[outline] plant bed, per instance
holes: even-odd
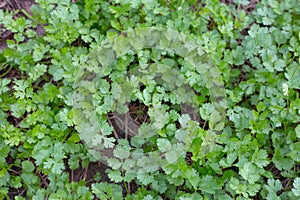
[[[206,0],[172,1],[163,0],[143,1],[61,0],[13,1],[1,0],[0,9],[0,199],[139,199],[143,200],[158,199],[239,199],[298,200],[300,196],[300,97],[300,69],[299,65],[300,47],[300,10],[298,0],[282,1],[273,0],[233,1]],[[217,106],[223,103],[226,99],[226,111]]]

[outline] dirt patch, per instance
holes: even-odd
[[[30,8],[35,2],[34,0],[0,0],[0,9],[4,10],[4,12],[8,11],[13,12],[17,10],[23,10],[28,13],[31,14],[32,14]],[[13,39],[13,35],[15,35],[10,31],[5,29],[4,25],[2,24],[0,24],[0,50],[2,50],[7,47],[6,40]],[[17,12],[19,13],[14,14],[14,18],[17,18],[21,16],[27,17],[21,12]]]
[[[246,13],[247,14],[251,14],[254,10],[255,9],[258,2],[260,2],[260,0],[251,0],[248,5],[238,5],[233,1],[235,0],[220,0],[221,3],[224,3],[228,5],[231,4],[238,6],[239,9],[243,9]]]
[[[7,10],[11,11],[24,9],[26,12],[31,13],[30,8],[31,6],[34,2],[34,0],[1,0],[0,3],[0,8],[4,9],[5,11]]]

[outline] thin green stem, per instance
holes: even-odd
[[[7,63],[9,62],[5,61],[7,62],[2,63],[0,67],[0,70],[2,70],[7,67]]]
[[[8,71],[7,69],[5,73],[4,71],[4,73],[0,75],[0,78],[2,78],[6,76],[11,70],[13,66],[11,65],[10,64]],[[2,69],[2,68],[0,69],[1,71]],[[5,68],[3,68],[3,69],[4,69]]]
[[[123,184],[127,194],[129,194],[129,191],[127,186],[127,182],[123,179]],[[122,172],[120,173],[122,173],[122,177],[126,176],[125,175],[123,170],[122,168]]]
[[[27,18],[33,21],[34,21],[34,20],[30,14],[24,9],[19,9],[21,10],[17,10],[16,13],[16,14],[20,13],[24,14]]]

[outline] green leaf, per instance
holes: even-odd
[[[199,187],[200,179],[199,173],[194,169],[192,168],[193,169],[188,169],[186,173],[185,174],[185,175],[187,179],[192,185],[195,190]]]
[[[50,47],[49,45],[43,46],[45,45],[40,45],[36,44],[34,47],[34,50],[32,56],[35,62],[41,61],[43,58],[45,54],[45,53],[49,51]]]
[[[47,66],[43,64],[37,64],[37,65],[33,67],[31,72],[29,72],[30,79],[31,77],[33,81],[35,81],[47,71]]]
[[[22,169],[26,172],[33,172],[34,168],[34,164],[32,162],[28,161],[23,161],[22,164]]]
[[[184,114],[180,116],[178,120],[182,127],[183,128],[187,128],[189,120],[191,120],[190,116],[188,114]]]
[[[285,155],[284,151],[287,151],[283,149],[282,150],[278,148],[276,148],[272,160],[277,168],[280,170],[284,169],[287,170],[291,169],[292,168],[294,164],[294,160],[293,160],[289,158],[285,157]]]
[[[247,0],[235,0],[234,1],[236,4],[240,4],[246,6],[250,4],[251,3]]]
[[[77,143],[80,142],[80,138],[78,133],[72,133],[71,137],[68,138],[68,142],[69,141],[73,143]]]
[[[114,158],[109,158],[107,161],[109,166],[113,168],[111,169],[119,169],[120,168],[122,164],[121,163],[118,159]]]
[[[247,199],[249,199],[249,196],[255,196],[255,195],[260,189],[260,185],[258,184],[245,184],[243,181],[242,183],[236,178],[232,177],[229,182],[229,187],[233,189],[237,194],[241,194]]]
[[[298,177],[294,179],[293,187],[292,192],[293,192],[295,196],[300,197],[300,178]]]
[[[199,187],[201,191],[211,194],[215,194],[216,192],[217,191],[221,189],[221,186],[219,185],[214,177],[210,175],[205,175],[207,176],[202,177],[199,184]]]
[[[299,139],[300,139],[300,125],[297,125],[297,127],[295,129],[296,134]]]
[[[79,166],[79,156],[73,155],[72,154],[68,160],[68,165],[72,171],[73,170],[74,170],[78,168]]]
[[[181,200],[203,200],[203,198],[200,194],[195,192],[196,193],[188,193],[181,195],[180,195],[178,199]]]
[[[270,162],[268,158],[268,154],[266,150],[260,149],[261,150],[256,149],[252,157],[252,160],[251,161],[259,167],[262,168],[268,165]]]
[[[181,143],[177,143],[179,144],[174,144],[172,145],[172,149],[169,151],[165,153],[165,156],[168,163],[172,163],[174,162],[183,155],[185,151],[185,146]]]
[[[121,139],[118,144],[114,150],[114,156],[118,157],[116,158],[124,159],[129,158],[130,154],[131,147],[130,147],[128,142],[127,140],[123,140]]]
[[[157,145],[159,150],[163,152],[167,152],[172,150],[172,146],[169,140],[161,138],[159,139],[157,139]]]
[[[149,194],[145,196],[142,200],[154,200],[153,196]]]
[[[20,176],[15,176],[17,177],[11,177],[12,179],[11,183],[12,181],[12,185],[11,186],[15,188],[21,188],[22,186],[22,180]]]
[[[137,176],[137,178],[142,184],[146,186],[146,185],[150,184],[154,181],[154,177],[148,173],[139,173]]]
[[[15,94],[14,92],[15,97],[20,98],[18,99],[22,99],[25,98],[26,94],[26,91],[25,91],[29,86],[29,85],[28,81],[24,80],[16,80],[14,81],[15,85],[13,87],[15,90]]]
[[[123,177],[121,176],[121,172],[118,170],[108,170],[108,176],[110,179],[110,180],[119,183],[117,182],[121,182],[123,181]]]
[[[92,184],[92,192],[100,199],[108,199],[115,200],[122,199],[123,197],[122,192],[122,188],[120,185],[116,185],[103,182],[99,182],[101,183],[96,183]]]
[[[65,169],[64,163],[62,161],[58,162],[59,161],[49,158],[51,159],[49,159],[45,162],[44,163],[44,168],[47,169],[51,169],[51,172],[54,174],[60,174],[62,171],[63,170]]]
[[[248,162],[246,162],[240,170],[239,173],[241,176],[251,184],[253,184],[260,179],[260,176],[258,172],[258,168],[252,163]]]
[[[268,180],[268,185],[265,186],[265,187],[268,191],[267,199],[270,200],[274,199],[275,200],[280,200],[279,195],[278,197],[277,192],[281,190],[282,189],[282,185],[280,181],[279,180],[269,179]]]
[[[8,91],[10,89],[7,87],[11,82],[11,80],[4,78],[2,80],[1,78],[0,85],[0,95]]]

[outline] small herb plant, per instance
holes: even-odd
[[[300,47],[300,9],[298,0],[281,1],[271,0],[260,0],[251,12],[246,9],[254,3],[246,0],[236,0],[226,4],[217,0],[203,0],[173,1],[161,0],[143,1],[113,0],[109,1],[95,0],[38,0],[31,8],[31,13],[0,11],[0,23],[6,31],[11,31],[12,39],[6,39],[7,48],[0,51],[0,199],[139,199],[143,200],[162,199],[237,199],[298,200],[300,196],[300,97],[300,69],[299,65]],[[209,70],[215,67],[217,73],[206,76],[187,60],[184,52],[190,54],[197,52],[193,46],[182,46],[182,54],[158,48],[139,48],[111,58],[101,53],[106,41],[115,40],[112,49],[120,53],[128,44],[127,38],[136,39],[134,44],[138,45],[138,38],[123,34],[154,27],[160,30],[173,30],[196,42],[198,54],[205,54],[201,61],[211,64]],[[128,112],[136,123],[136,129],[149,137],[135,138],[136,130],[123,132],[126,116],[113,114]],[[212,115],[216,109],[213,99],[223,93],[226,101],[226,111],[219,126],[220,116]],[[148,155],[152,152],[165,152],[157,161],[163,160],[164,165],[160,165],[142,156],[135,160],[129,158],[142,153]],[[97,156],[102,147],[109,148],[114,147],[113,156],[108,157],[104,165]],[[188,113],[184,113],[180,104],[190,100],[196,105],[193,112],[199,116],[194,118]],[[205,79],[215,80],[218,73],[223,92],[213,92]],[[100,124],[101,134],[88,123],[84,127],[80,113]],[[193,92],[193,98],[181,87],[174,87],[173,83],[166,80],[176,79],[175,83],[185,85]],[[185,132],[189,134],[188,147],[171,141],[183,139]],[[87,97],[86,104],[76,108],[76,101]],[[92,86],[89,80],[97,71],[96,84]],[[109,63],[106,67],[99,65],[100,56]],[[36,32],[41,26],[45,32],[41,35]],[[93,110],[97,115],[88,116]],[[133,166],[139,166],[137,170],[131,170]],[[213,135],[211,129],[219,131]],[[157,78],[158,70],[161,77]]]

